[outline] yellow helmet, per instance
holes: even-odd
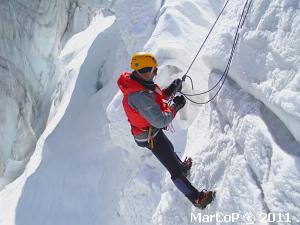
[[[158,65],[155,56],[150,53],[144,52],[137,52],[132,56],[131,63],[131,69],[135,70],[139,70],[144,68],[147,67],[157,67]]]

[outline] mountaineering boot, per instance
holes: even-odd
[[[188,157],[186,157],[184,161],[182,162],[182,166],[183,170],[182,168],[182,173],[185,177],[189,177],[190,175],[190,170],[192,166],[192,158]]]
[[[205,209],[207,205],[211,203],[214,200],[216,193],[215,191],[211,191],[201,190],[203,191],[199,192],[199,196],[197,198],[194,202],[193,205],[201,209]]]

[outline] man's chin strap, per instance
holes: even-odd
[[[142,75],[138,70],[134,71],[140,76],[142,76]]]
[[[152,67],[151,71],[151,75],[153,75],[155,67]]]

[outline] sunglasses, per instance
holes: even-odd
[[[151,67],[148,67],[144,68],[137,71],[141,73],[141,74],[145,73],[150,72],[154,74],[157,74],[158,68]]]

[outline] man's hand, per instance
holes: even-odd
[[[165,90],[165,95],[169,97],[173,94],[175,94],[175,90],[177,92],[181,91],[182,87],[182,80],[178,78],[179,79],[175,79]]]
[[[174,103],[173,106],[176,112],[177,112],[185,106],[186,102],[186,100],[184,96],[182,95],[178,96],[176,96],[173,100]]]

